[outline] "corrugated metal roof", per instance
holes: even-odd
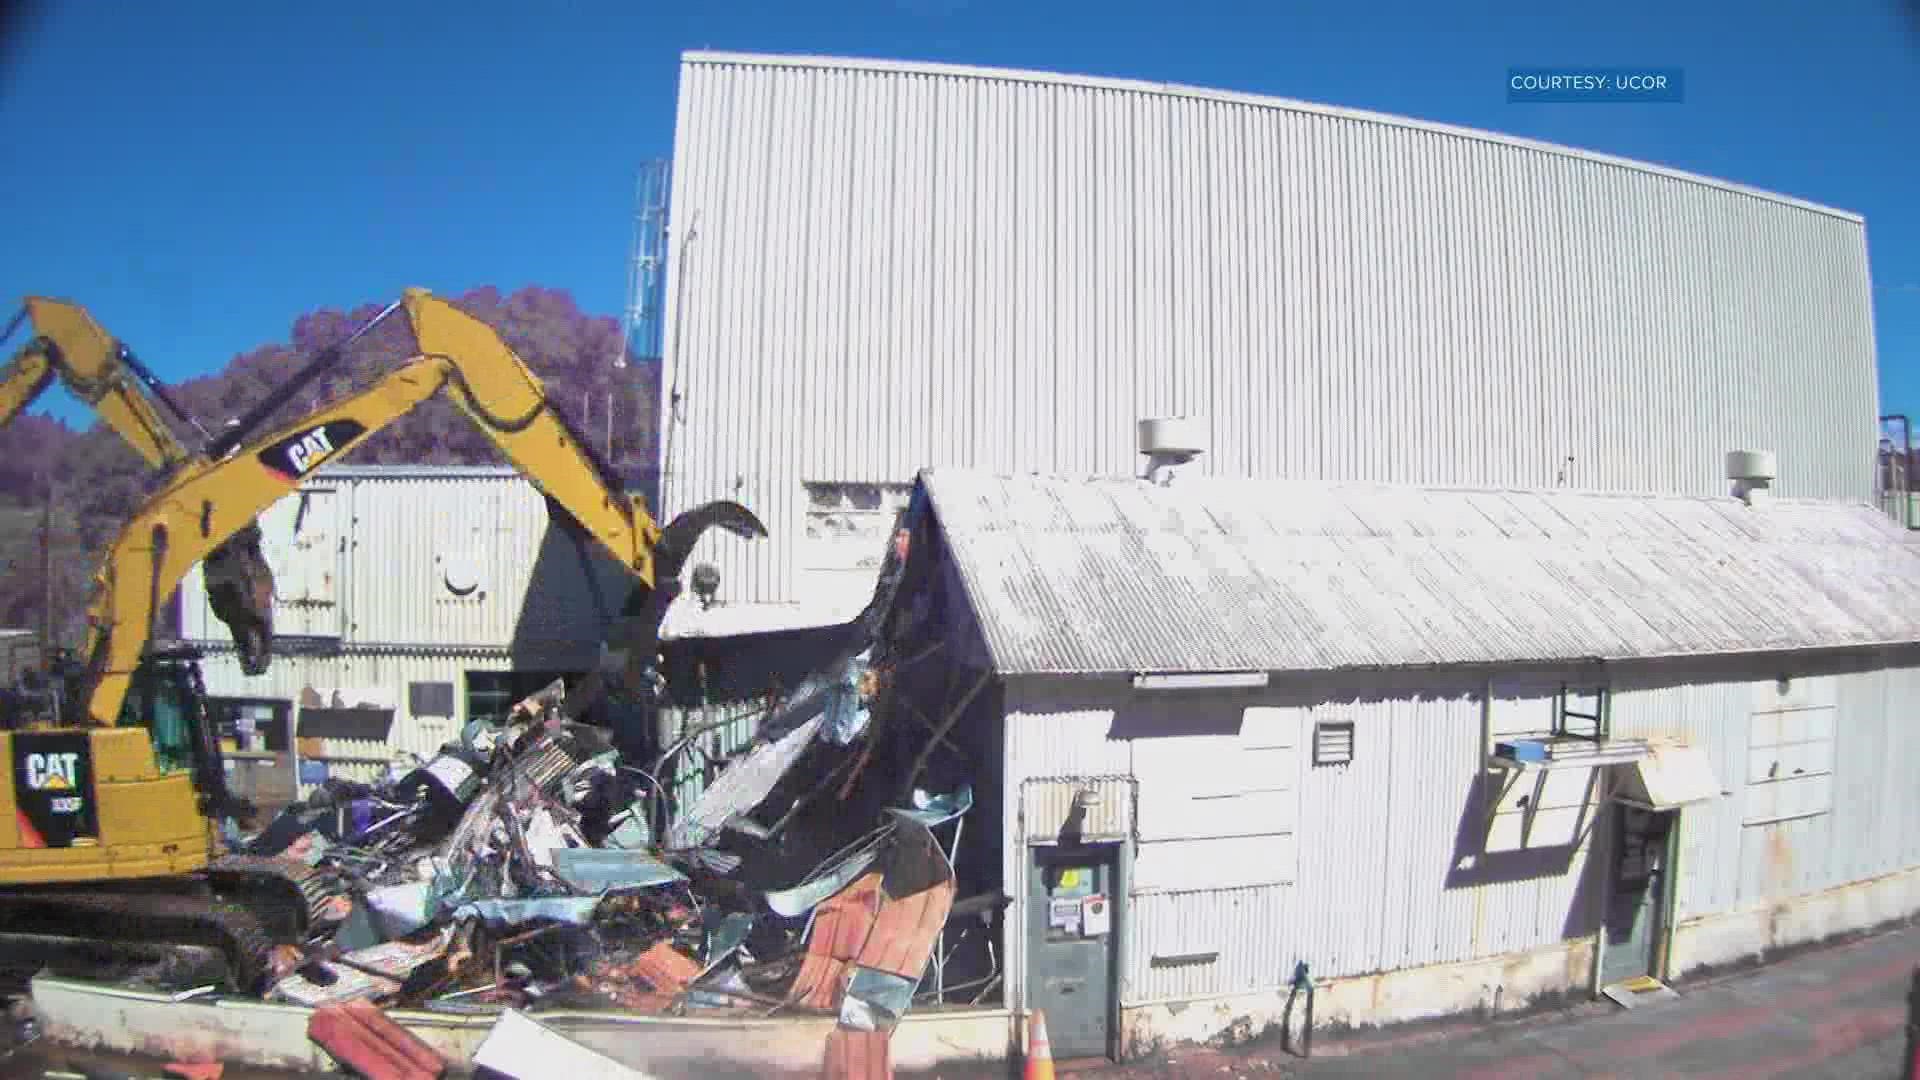
[[[1708,655],[1920,642],[1920,553],[1886,515],[1866,505],[1777,499],[1756,508],[1728,498],[1234,480],[1187,476],[1164,489],[1133,479],[1012,478],[938,468],[921,474],[997,666],[1007,674],[1256,670],[1283,671]]]

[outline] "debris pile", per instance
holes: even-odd
[[[316,898],[305,944],[277,955],[267,999],[320,1008],[358,1002],[456,1012],[600,1008],[655,1014],[709,1011],[794,1012],[838,1016],[842,1028],[889,1032],[913,999],[954,903],[952,853],[935,834],[972,807],[970,789],[939,797],[916,791],[908,806],[886,808],[871,827],[809,873],[780,888],[755,887],[739,875],[742,859],[722,842],[730,832],[761,840],[778,831],[747,818],[810,750],[858,761],[850,746],[865,730],[872,678],[858,660],[802,687],[767,717],[754,741],[679,813],[650,773],[625,763],[604,729],[566,720],[559,682],[517,705],[503,725],[476,722],[431,760],[370,786],[335,779],[281,813],[237,849],[246,856],[297,861]]]

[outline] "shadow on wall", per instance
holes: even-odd
[[[1237,736],[1240,732],[1246,707],[1251,704],[1265,704],[1267,699],[1229,700],[1138,699],[1116,703],[1107,738],[1115,741],[1196,736]]]
[[[1571,810],[1570,802],[1557,803],[1551,821],[1539,828],[1544,837],[1521,844],[1504,844],[1489,822],[1494,808],[1504,805],[1524,812],[1529,805],[1550,796],[1540,773],[1525,775],[1503,788],[1504,773],[1490,770],[1484,785],[1471,775],[1457,803],[1461,808],[1443,888],[1450,890],[1550,881],[1579,873],[1564,920],[1564,937],[1590,936],[1596,927],[1596,892],[1601,886],[1601,860],[1580,858],[1581,850],[1591,848],[1596,825],[1606,808],[1599,800],[1597,777],[1589,776],[1576,823],[1569,831],[1562,820]],[[1147,740],[1191,736],[1232,736],[1240,732],[1244,708],[1251,704],[1313,705],[1326,703],[1330,695],[1317,691],[1291,693],[1266,691],[1244,697],[1228,696],[1212,700],[1112,698],[1113,718],[1106,737],[1113,740]],[[1350,701],[1384,700],[1388,695],[1342,695]],[[1507,812],[1502,818],[1517,818],[1521,814]]]
[[[515,666],[572,669],[593,665],[612,617],[619,613],[636,581],[592,536],[577,534],[555,513],[544,531],[529,578],[528,587],[515,620],[510,648]]]
[[[1590,782],[1573,841],[1490,850],[1490,814],[1501,798],[1503,778],[1498,770],[1489,770],[1485,783],[1471,781],[1456,832],[1454,851],[1442,887],[1449,890],[1542,881],[1563,877],[1579,866],[1579,876],[1565,916],[1562,931],[1563,940],[1588,936],[1597,928],[1595,897],[1601,885],[1602,860],[1596,858],[1578,859],[1583,849],[1590,851],[1607,805],[1598,801],[1597,782]],[[1523,799],[1537,796],[1538,788],[1525,776],[1505,790],[1510,798]]]

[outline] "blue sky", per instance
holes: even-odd
[[[300,313],[392,298],[409,283],[451,293],[482,284],[566,288],[589,310],[616,316],[624,306],[634,175],[641,161],[670,154],[679,52],[693,47],[953,61],[1170,81],[1341,104],[1519,134],[1671,165],[1851,209],[1868,217],[1884,412],[1920,413],[1920,0],[1840,0],[1834,4],[1354,2],[1185,3],[940,0],[663,4],[588,0],[539,6],[501,1],[295,5],[190,0],[181,4],[63,3],[13,30],[0,61],[0,185],[9,214],[0,296],[48,293],[78,299],[170,380],[214,371],[235,354],[285,337]],[[1687,100],[1681,105],[1508,105],[1503,84],[1508,66],[1555,64],[1683,66]],[[85,415],[64,398],[51,408],[72,420]]]

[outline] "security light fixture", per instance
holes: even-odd
[[[716,597],[720,582],[719,571],[712,563],[700,563],[691,572],[691,586],[703,609],[710,609]]]

